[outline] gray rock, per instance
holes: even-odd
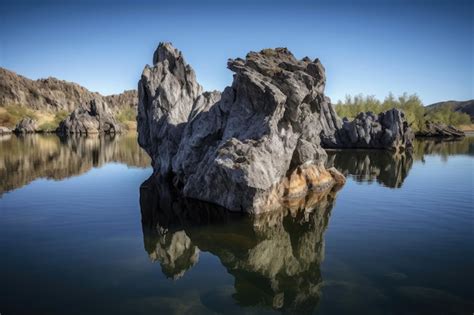
[[[7,127],[1,126],[0,127],[0,135],[8,134],[12,133],[12,130]]]
[[[123,128],[115,119],[105,102],[100,99],[94,99],[89,104],[77,108],[64,120],[59,124],[58,133],[66,135],[67,134],[93,134],[102,133],[111,134],[120,133]]]
[[[460,138],[465,136],[464,132],[458,129],[453,126],[437,123],[430,121],[426,121],[424,128],[416,133],[416,137],[428,137],[451,138]]]
[[[27,117],[28,118],[23,118],[16,126],[14,130],[14,132],[18,134],[33,133],[37,131],[38,131],[38,126],[37,121],[31,118]]]
[[[194,71],[185,61],[181,53],[168,43],[161,43],[153,56],[153,66],[146,66],[138,85],[139,98],[138,117],[139,144],[151,155],[155,172],[161,176],[169,176],[185,196],[217,204],[231,210],[258,213],[279,208],[286,198],[299,197],[311,190],[331,189],[336,183],[342,184],[345,178],[335,170],[325,170],[326,153],[320,146],[320,136],[325,128],[339,128],[340,124],[328,98],[324,97],[325,70],[318,59],[313,61],[308,58],[298,60],[285,48],[270,49],[249,53],[244,59],[228,60],[228,68],[235,72],[233,84],[222,92],[203,92],[195,77]]]
[[[327,148],[356,148],[379,149],[385,149],[397,151],[401,151],[411,149],[413,145],[414,135],[406,120],[403,112],[395,108],[376,115],[370,112],[364,113],[360,113],[352,122],[345,119],[342,122],[342,127],[338,123],[336,128],[332,128],[326,129],[329,136],[322,137],[323,146]],[[338,119],[331,116],[334,119]]]

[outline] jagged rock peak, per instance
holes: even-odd
[[[170,63],[173,62],[177,59],[182,59],[182,54],[179,50],[172,46],[173,45],[169,42],[161,42],[158,46],[154,53],[153,58],[153,65],[155,65],[160,62],[162,62],[167,59]]]

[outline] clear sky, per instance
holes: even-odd
[[[327,78],[326,94],[336,101],[348,94],[369,94],[382,99],[391,91],[397,95],[405,92],[418,94],[426,104],[449,99],[463,100],[473,99],[474,27],[474,1],[407,0],[351,1],[256,0],[210,1],[89,1],[47,1],[0,0],[0,65],[32,79],[51,76],[78,83],[91,90],[106,94],[118,93],[135,87],[145,63],[151,63],[153,52],[160,41],[170,41],[184,53],[185,58],[195,69],[199,82],[207,89],[222,89],[232,81],[232,73],[225,67],[228,57],[244,57],[248,51],[271,47],[287,47],[299,58],[306,56],[320,59],[326,68]]]

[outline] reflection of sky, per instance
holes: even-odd
[[[0,65],[32,78],[52,76],[80,83],[90,89],[107,94],[135,88],[144,64],[151,62],[153,52],[159,41],[171,41],[179,48],[196,71],[199,79],[206,89],[221,89],[230,83],[232,76],[225,66],[228,57],[243,57],[247,51],[286,45],[298,58],[307,55],[320,58],[327,69],[328,81],[327,94],[335,100],[343,98],[345,94],[366,93],[382,98],[391,91],[398,95],[403,92],[418,93],[425,103],[451,99],[472,99],[473,74],[473,1],[420,1],[324,1],[252,1],[107,1],[101,6],[92,1],[47,1],[44,5],[34,1],[19,1],[0,4]]]

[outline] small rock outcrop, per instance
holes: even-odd
[[[451,138],[460,138],[465,136],[464,132],[458,129],[453,126],[437,123],[430,121],[426,121],[424,128],[416,133],[416,137],[428,137]]]
[[[27,118],[23,118],[15,127],[14,132],[18,134],[34,133],[34,132],[38,131],[38,125],[36,120],[28,117]]]
[[[1,126],[0,127],[0,135],[8,134],[12,133],[12,130],[7,127]]]
[[[122,129],[121,125],[116,121],[113,115],[108,108],[107,104],[103,101],[94,99],[87,105],[76,108],[68,117],[59,124],[58,133],[65,135],[70,134],[95,134],[100,133],[111,134],[120,133]]]
[[[325,72],[320,60],[305,58],[298,60],[285,48],[267,49],[260,52],[251,52],[243,59],[228,60],[228,68],[235,73],[233,84],[222,92],[203,92],[201,86],[197,83],[194,71],[185,61],[181,53],[169,43],[161,43],[153,56],[153,66],[146,66],[138,86],[139,100],[137,122],[138,120],[139,143],[151,156],[154,169],[157,174],[170,178],[185,196],[217,204],[233,211],[259,213],[279,208],[284,200],[302,196],[313,190],[325,190],[344,183],[344,176],[334,169],[326,169],[324,165],[327,156],[320,144],[320,135],[326,125],[335,128],[333,120],[327,120],[327,113],[334,112],[328,98],[324,96]]]
[[[365,113],[361,112],[352,122],[345,118],[339,123],[339,117],[333,118],[336,122],[337,129],[326,129],[327,133],[322,138],[322,143],[325,148],[354,148],[377,149],[384,149],[396,151],[401,151],[413,148],[414,134],[408,124],[402,111],[395,108],[378,114],[370,112]]]

